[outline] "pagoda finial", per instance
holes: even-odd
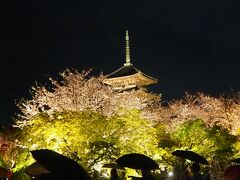
[[[129,39],[128,30],[126,30],[126,34],[125,38],[126,42],[126,63],[124,63],[124,66],[130,66],[131,65],[130,58],[130,54]]]

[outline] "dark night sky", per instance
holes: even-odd
[[[69,1],[57,0],[9,0],[0,2],[0,79],[1,83],[0,94],[0,124],[6,124],[17,111],[14,102],[24,98],[31,98],[29,90],[35,81],[45,84],[48,76],[56,76],[59,71],[69,67],[81,70],[94,67],[94,73],[98,74],[102,70],[106,75],[124,64],[124,36],[125,30],[129,29],[131,50],[131,58],[133,65],[145,73],[159,79],[159,83],[153,86],[151,90],[157,93],[162,93],[164,100],[181,98],[185,91],[194,92],[200,91],[215,96],[240,90],[239,70],[240,62],[240,5],[237,0],[170,0],[166,1],[156,0],[88,0]]]

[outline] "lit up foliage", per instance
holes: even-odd
[[[209,127],[204,124],[203,121],[198,119],[199,120],[190,120],[182,124],[175,129],[167,133],[167,132],[159,134],[158,138],[159,140],[159,146],[164,149],[168,152],[172,152],[177,149],[187,150],[191,150],[202,155],[209,160],[210,164],[211,164],[212,172],[215,172],[215,175],[220,173],[221,170],[225,169],[230,159],[234,156],[237,151],[234,146],[237,141],[237,136],[231,135],[228,130],[216,125]],[[166,162],[170,162],[174,163],[174,157],[169,154],[165,155]],[[162,131],[163,127],[159,125],[158,129]]]
[[[56,81],[50,78],[51,87],[49,87],[38,85],[32,88],[32,92],[33,96],[31,100],[26,100],[17,104],[21,111],[20,117],[22,121],[18,121],[18,126],[22,127],[26,125],[28,120],[34,116],[38,114],[43,112],[49,114],[54,112],[71,111],[81,111],[88,110],[102,114],[107,116],[111,116],[120,109],[124,108],[127,109],[136,109],[141,110],[142,115],[148,119],[155,120],[157,116],[156,111],[160,106],[160,98],[159,96],[148,93],[141,89],[137,90],[127,91],[120,93],[114,91],[108,86],[103,83],[105,77],[101,75],[97,77],[89,77],[90,71],[84,71],[80,73],[76,71],[71,71],[67,69],[64,72],[60,73],[60,77],[61,81]]]
[[[227,160],[226,156],[233,156],[234,150],[233,146],[237,141],[237,137],[233,135],[229,134],[228,130],[223,128],[219,126],[208,127],[202,122],[204,121],[197,119],[199,120],[194,120],[186,122],[180,125],[177,129],[165,134],[165,136],[160,135],[160,147],[167,148],[176,149],[191,150],[199,153],[203,155],[208,159],[212,159],[216,158],[219,160]]]
[[[168,106],[164,109],[160,115],[161,116],[161,120],[160,124],[165,121],[165,128],[166,133],[161,133],[159,139],[168,139],[170,135],[174,140],[174,133],[183,138],[182,139],[181,143],[173,144],[170,149],[164,148],[172,152],[175,148],[186,149],[191,149],[204,155],[211,161],[213,170],[219,174],[226,167],[226,162],[235,157],[239,157],[240,153],[239,149],[240,145],[239,135],[240,129],[240,96],[238,95],[228,98],[221,97],[217,98],[208,96],[198,92],[196,95],[187,94],[183,99],[170,102]],[[191,123],[195,119],[201,119],[201,123]],[[172,158],[171,154],[166,153],[165,158],[170,159]],[[171,146],[171,143],[177,143],[174,141],[167,141]],[[189,128],[182,128],[187,125]],[[167,162],[171,162],[169,159]],[[182,137],[184,134],[185,138]],[[191,124],[192,128],[190,128]]]
[[[51,88],[45,86],[37,85],[32,89],[33,96],[31,100],[26,100],[18,104],[21,111],[16,126],[22,129],[19,135],[19,142],[26,150],[30,150],[44,148],[50,148],[78,160],[78,156],[88,169],[94,168],[97,169],[101,163],[110,161],[122,154],[132,152],[139,152],[153,157],[157,160],[163,158],[167,160],[165,164],[173,164],[174,160],[170,153],[177,148],[184,149],[189,149],[201,153],[213,161],[213,166],[225,161],[235,152],[235,157],[240,152],[233,151],[240,147],[239,141],[233,146],[236,139],[235,135],[240,135],[240,95],[233,98],[218,98],[207,96],[201,93],[194,95],[187,94],[184,99],[171,102],[167,107],[161,106],[160,97],[154,94],[148,93],[141,89],[123,92],[119,93],[114,91],[103,83],[105,77],[101,75],[97,77],[89,77],[90,70],[81,72],[65,70],[61,75],[61,81],[56,81],[50,78]],[[22,167],[23,159],[30,155],[22,148],[19,149],[26,153],[20,153],[18,162],[21,162],[18,167]],[[160,147],[156,148],[155,130],[157,130]],[[202,119],[196,121],[192,119]]]
[[[105,77],[101,75],[97,77],[89,77],[90,70],[81,72],[66,70],[60,74],[62,81],[56,81],[50,78],[51,87],[37,85],[32,88],[32,99],[23,101],[18,104],[21,112],[15,126],[22,129],[19,140],[23,148],[35,149],[44,148],[50,148],[69,155],[77,159],[78,155],[85,163],[85,165],[91,167],[104,159],[106,162],[112,158],[111,153],[116,156],[128,152],[144,152],[144,154],[151,154],[152,148],[149,144],[157,144],[151,130],[152,129],[151,122],[156,121],[158,117],[160,107],[160,97],[156,95],[146,92],[142,89],[127,91],[119,93],[114,91],[108,86],[103,83]],[[132,108],[136,110],[135,115],[132,112]],[[93,132],[87,129],[95,129]],[[109,133],[113,135],[104,135]],[[92,138],[100,138],[98,139],[90,139]],[[144,129],[149,126],[149,129]],[[78,152],[76,156],[75,152]],[[121,110],[125,109],[128,111]]]
[[[14,165],[15,160],[16,156],[14,149],[15,149],[15,143],[14,143],[9,135],[3,132],[0,135],[0,167],[7,168],[11,169]]]
[[[196,95],[186,94],[185,98],[183,99],[170,102],[168,107],[160,114],[162,120],[168,123],[170,129],[178,127],[181,124],[190,120],[195,119],[202,119],[205,125],[211,127],[217,125],[225,128],[229,130],[229,132],[236,135],[238,133],[240,126],[240,96],[235,96],[231,98],[227,98],[221,97],[217,98],[205,95],[201,93],[197,93]]]
[[[26,148],[26,150],[32,150],[44,148],[48,148],[59,152],[76,160],[80,160],[82,164],[90,170],[94,169],[99,171],[101,166],[105,163],[113,161],[121,155],[134,152],[137,153],[143,153],[151,156],[158,151],[155,130],[150,123],[141,117],[139,111],[135,110],[122,111],[111,117],[108,117],[95,112],[87,111],[77,112],[69,111],[52,113],[51,115],[44,113],[39,114],[29,121],[28,125],[23,127],[18,136],[19,141],[21,146]],[[19,162],[19,168],[24,165],[25,161],[22,158]]]

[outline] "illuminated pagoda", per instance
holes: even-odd
[[[130,55],[129,38],[128,31],[126,31],[126,37],[125,35],[126,45],[126,61],[123,66],[115,71],[108,75],[105,81],[105,83],[113,87],[114,90],[119,91],[123,91],[132,89],[136,89],[141,87],[145,87],[151,84],[157,83],[158,80],[145,74],[136,68],[132,65],[130,59]]]

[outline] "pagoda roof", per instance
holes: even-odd
[[[138,87],[146,86],[152,84],[157,83],[158,80],[143,73],[132,65],[130,59],[130,53],[129,40],[128,31],[126,31],[126,37],[125,35],[126,45],[126,61],[123,66],[118,69],[107,76],[105,83],[114,87],[114,89],[121,90],[125,90]]]
[[[139,72],[138,68],[137,70],[133,65],[129,65],[127,66],[125,65],[115,71],[108,75],[107,74],[107,78],[114,78],[118,77],[127,76],[135,74]]]
[[[156,83],[158,80],[152,77],[145,74],[136,68],[131,64],[129,65],[125,65],[108,75],[107,76],[108,79],[113,78],[126,77],[137,74],[140,74],[147,79],[151,80],[151,81]]]

